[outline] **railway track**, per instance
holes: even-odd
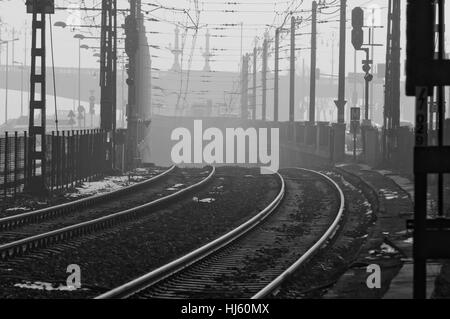
[[[282,175],[278,174],[281,184],[281,189],[277,197],[263,210],[250,220],[225,235],[182,257],[145,275],[97,297],[97,299],[116,298],[262,298],[271,294],[297,269],[326,243],[336,232],[344,211],[344,197],[342,191],[336,183],[328,177],[318,172],[300,169],[288,169]]]
[[[59,205],[24,213],[2,218],[0,218],[0,232],[5,231],[24,226],[24,225],[41,222],[45,220],[50,219],[98,204],[130,193],[152,185],[159,181],[161,181],[177,168],[173,166],[165,171],[145,181],[126,187],[121,188],[113,191],[84,198]]]
[[[195,169],[195,173],[177,172],[176,167],[172,167],[151,179],[110,193],[94,196],[58,206],[0,219],[0,260],[4,260],[55,244],[95,233],[114,226],[120,223],[135,219],[153,209],[159,208],[196,190],[207,184],[215,174],[215,168],[211,167],[208,171]],[[164,179],[165,183],[158,185]]]

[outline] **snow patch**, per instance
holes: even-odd
[[[54,287],[52,283],[42,282],[38,281],[33,283],[28,281],[24,283],[18,283],[13,286],[16,287],[26,289],[32,289],[50,291],[73,291],[77,290],[77,288],[72,286],[65,286],[61,284],[59,286],[55,287]]]

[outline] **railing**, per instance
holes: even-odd
[[[104,174],[111,166],[112,157],[107,146],[107,132],[100,130],[75,130],[73,131],[66,131],[52,132],[46,136],[47,148],[46,156],[47,160],[46,168],[47,174],[46,183],[50,191],[55,191],[73,186],[81,182],[90,180]],[[0,136],[0,199],[4,202],[11,199],[24,190],[28,169],[27,164],[28,144],[29,138],[26,132],[6,132]],[[40,172],[40,166],[34,169]]]

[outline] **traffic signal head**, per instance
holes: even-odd
[[[416,86],[428,86],[429,84],[423,75],[419,73],[419,69],[426,69],[428,63],[434,59],[434,54],[435,50],[434,46],[436,18],[434,2],[430,0],[408,0],[407,7],[407,36],[406,59],[406,95],[411,96],[416,96]],[[434,90],[429,90],[430,95]]]
[[[364,24],[364,12],[362,8],[360,7],[355,7],[352,11],[352,27],[355,28],[363,28]]]
[[[371,70],[371,68],[369,64],[364,64],[363,66],[363,70],[366,74],[367,73]]]
[[[352,43],[355,49],[356,50],[360,50],[363,44],[364,40],[364,33],[362,27],[363,29],[364,23],[364,12],[362,8],[361,7],[357,7],[353,9],[352,14],[352,28],[353,26],[352,35]]]

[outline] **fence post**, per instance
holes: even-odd
[[[63,189],[67,189],[67,174],[66,155],[66,136],[65,131],[62,131],[62,187]]]
[[[8,181],[8,165],[9,153],[8,136],[8,132],[5,132],[5,146],[4,165],[4,197],[6,202],[7,197]]]
[[[74,159],[75,157],[75,176],[76,184],[78,184],[80,180],[79,160],[80,155],[79,144],[79,130],[76,130],[75,141],[75,154]]]
[[[57,147],[56,156],[56,164],[57,170],[56,168],[57,173],[56,175],[57,179],[56,182],[58,191],[61,187],[61,152],[60,137],[60,133],[59,129],[56,133],[56,149]]]
[[[55,161],[56,155],[56,148],[54,147],[55,145],[55,133],[56,132],[52,131],[51,140],[51,152],[52,156],[51,161],[51,180],[50,178],[51,183],[51,187],[50,189],[52,193],[55,185],[55,174],[56,174],[55,170],[55,166],[56,160]]]
[[[94,163],[94,154],[93,156],[94,151],[93,142],[94,134],[93,130],[90,130],[89,133],[89,156],[90,160],[89,163]],[[94,178],[93,174],[94,172],[95,167],[93,165],[89,165],[89,179],[91,182]]]
[[[71,175],[70,173],[72,186],[73,188],[75,185],[76,172],[75,169],[75,135],[73,129],[71,132],[70,142],[71,140],[70,151],[70,158],[71,166],[70,171],[71,169]]]
[[[29,175],[27,170],[31,169],[28,167],[28,145],[28,138],[27,131],[24,131],[24,143],[23,147],[24,149],[23,164],[24,170],[23,168],[24,183],[25,185],[28,181],[27,179]]]
[[[19,132],[15,131],[14,138],[14,198],[16,197],[17,191],[18,175],[17,177],[18,169],[18,133]]]

